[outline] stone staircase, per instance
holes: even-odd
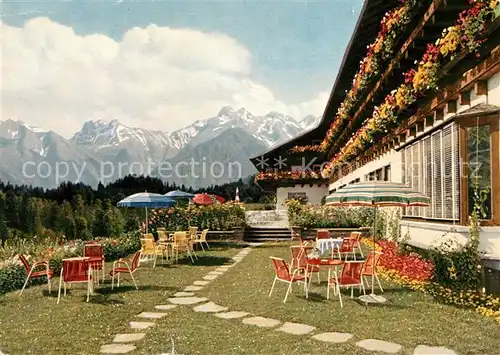
[[[292,233],[288,223],[288,217],[286,211],[272,210],[268,211],[246,211],[246,222],[248,227],[245,229],[244,236],[244,240],[250,242],[279,241],[290,241],[292,238]]]
[[[271,227],[267,227],[259,228],[255,227],[245,228],[244,237],[244,241],[249,242],[257,242],[274,241],[272,242],[281,241],[288,241],[292,240],[292,233],[289,228]]]

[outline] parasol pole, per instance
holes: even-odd
[[[148,209],[149,208],[145,207],[146,219],[146,235],[148,232],[148,223],[149,225],[148,216]]]
[[[372,235],[373,240],[373,244],[372,246],[374,252],[375,250],[375,235],[376,231],[377,215],[378,206],[376,205],[375,204],[374,216],[374,220],[373,237]],[[372,277],[371,283],[372,283],[371,287],[372,289],[371,294],[374,295],[374,271],[376,270],[372,270]]]

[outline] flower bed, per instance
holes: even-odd
[[[304,229],[317,228],[356,228],[370,226],[373,222],[373,209],[368,207],[349,208],[345,208],[326,206],[317,207],[310,204],[302,204],[296,200],[287,200],[288,218],[290,225]]]
[[[31,264],[35,261],[50,260],[50,267],[53,269],[55,277],[59,275],[62,264],[62,259],[77,256],[83,256],[83,244],[91,242],[77,241],[71,241],[64,243],[21,243],[10,246],[8,245],[0,249],[0,294],[6,293],[14,290],[21,289],[27,276],[24,267],[17,256],[20,252],[25,255]],[[126,257],[140,249],[140,237],[138,232],[125,234],[116,239],[107,238],[93,241],[102,245],[105,258],[106,261],[113,261],[122,257]],[[30,281],[32,284],[43,283],[47,282],[45,278],[41,278]]]
[[[255,183],[264,182],[274,182],[272,181],[281,182],[296,182],[297,184],[304,183],[304,184],[311,183],[316,183],[323,182],[324,180],[321,175],[313,171],[296,172],[286,171],[281,171],[277,172],[261,172],[255,175]]]
[[[359,70],[354,77],[352,86],[341,104],[335,117],[324,139],[321,144],[321,148],[326,152],[329,150],[342,131],[346,123],[352,115],[352,110],[366,94],[367,88],[379,78],[381,74],[381,68],[384,62],[390,58],[394,54],[398,40],[411,21],[411,13],[416,3],[415,1],[404,1],[402,5],[388,12],[381,21],[379,32],[374,42],[368,46],[367,54],[361,62]]]
[[[156,233],[157,228],[165,228],[170,231],[181,230],[187,230],[189,226],[197,226],[200,230],[204,229],[208,229],[212,231],[226,231],[231,230],[236,227],[240,227],[245,225],[245,211],[242,204],[238,203],[229,202],[222,204],[217,204],[202,206],[191,205],[187,207],[175,207],[164,209],[156,209],[152,211],[152,215],[149,221],[149,232]]]
[[[426,51],[416,68],[404,74],[405,79],[399,88],[388,94],[381,105],[375,108],[372,115],[360,129],[355,133],[338,153],[333,156],[330,162],[321,173],[325,177],[331,175],[333,168],[354,158],[374,143],[376,134],[387,133],[389,125],[397,122],[401,112],[407,108],[430,91],[436,91],[440,70],[446,61],[450,61],[458,55],[463,55],[476,51],[485,40],[479,38],[483,35],[498,4],[498,0],[471,0],[472,8],[464,11],[460,15],[456,25],[449,28],[444,31],[441,38],[434,44],[428,44]],[[332,133],[328,132],[327,138]]]
[[[407,255],[399,253],[396,243],[385,241],[380,241],[375,243],[375,248],[383,253],[380,261],[379,274],[384,278],[401,286],[425,293],[432,296],[443,303],[450,304],[461,307],[472,308],[484,316],[493,317],[496,321],[500,322],[500,298],[485,294],[476,290],[459,290],[446,287],[432,281],[434,270],[434,265],[428,260],[426,260],[416,253],[411,253]],[[373,241],[370,239],[363,239],[363,243],[373,249]]]

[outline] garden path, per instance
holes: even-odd
[[[229,310],[226,306],[216,304],[205,297],[197,297],[195,293],[232,268],[252,251],[252,246],[260,245],[256,243],[245,248],[232,258],[233,262],[208,273],[202,280],[194,282],[192,286],[187,286],[184,291],[176,293],[173,297],[168,299],[169,305],[156,305],[156,311],[140,313],[137,317],[144,319],[128,322],[132,332],[125,334],[117,334],[112,343],[102,346],[99,352],[107,354],[125,354],[137,349],[133,343],[143,339],[146,335],[145,331],[155,325],[154,319],[159,319],[167,315],[167,311],[180,305],[191,306],[195,312],[209,313],[221,319],[229,320],[240,319],[242,324],[259,327],[299,336],[309,336],[318,341],[332,344],[349,342],[356,336],[348,333],[331,332],[315,333],[316,327],[311,325],[287,322],[255,315],[242,310]],[[372,352],[392,354],[400,353],[404,348],[399,344],[376,339],[363,339],[354,344],[359,347]],[[416,347],[413,351],[413,355],[456,355],[456,351],[443,347],[436,347],[423,344]],[[175,355],[174,351],[160,355]]]

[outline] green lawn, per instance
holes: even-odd
[[[272,297],[267,297],[273,278],[273,270],[268,256],[280,256],[289,259],[289,246],[268,244],[256,248],[238,264],[196,294],[236,311],[246,311],[259,316],[271,317],[284,321],[303,323],[318,327],[316,332],[351,332],[356,337],[345,344],[327,344],[313,340],[308,336],[298,336],[242,324],[240,320],[222,320],[210,314],[193,312],[192,306],[181,306],[169,311],[167,317],[155,321],[156,325],[148,330],[145,339],[136,343],[138,349],[130,354],[158,354],[171,350],[170,339],[174,339],[178,354],[314,354],[328,353],[347,354],[370,354],[354,345],[360,339],[371,338],[393,341],[403,345],[405,354],[411,354],[415,346],[421,344],[446,346],[462,354],[497,354],[500,335],[500,327],[496,323],[473,312],[442,305],[420,294],[386,284],[385,296],[390,301],[385,306],[367,307],[349,299],[346,293],[343,310],[336,297],[326,302],[326,285],[313,284],[309,300],[305,299],[302,289],[296,288],[286,304],[282,303],[286,286],[278,284]],[[100,346],[111,342],[115,334],[129,332],[128,323],[137,314],[143,311],[153,311],[155,305],[167,303],[166,299],[225,262],[239,251],[236,247],[224,247],[206,252],[196,266],[185,264],[170,266],[145,267],[136,274],[141,290],[136,291],[126,286],[113,293],[107,285],[88,304],[84,302],[84,289],[76,290],[56,305],[56,292],[49,296],[46,292],[46,285],[29,288],[21,300],[13,293],[0,298],[0,349],[8,354],[97,354]]]

